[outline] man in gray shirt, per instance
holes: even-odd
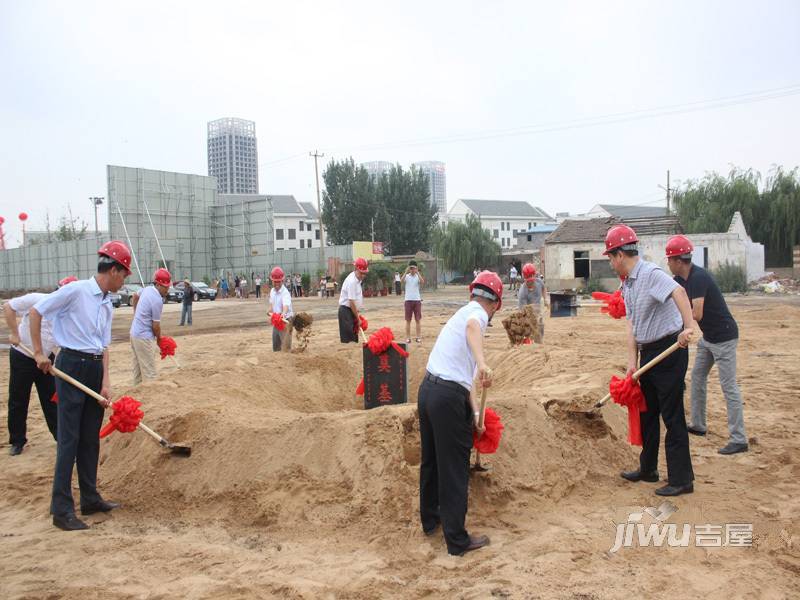
[[[639,469],[621,473],[622,477],[630,481],[659,482],[659,475],[657,469],[660,440],[660,416],[666,427],[665,448],[668,472],[668,485],[658,488],[655,493],[662,496],[674,496],[693,492],[693,475],[683,400],[688,359],[688,347],[693,331],[693,317],[688,297],[684,289],[655,264],[642,260],[638,255],[638,239],[634,230],[623,224],[612,227],[607,233],[605,244],[611,267],[623,280],[623,295],[626,307],[628,335],[628,376],[637,369],[637,355],[643,366],[677,341],[680,347],[641,377],[639,381],[648,409],[640,414],[643,440]]]
[[[544,299],[545,308],[549,306],[547,300],[547,291],[543,281],[537,275],[535,266],[531,263],[526,263],[522,268],[522,273],[525,285],[521,286],[518,295],[518,308],[522,309],[525,305],[532,305],[539,318],[539,326],[540,336],[543,340],[544,324],[541,315],[541,303]]]

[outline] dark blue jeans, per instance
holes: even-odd
[[[73,466],[77,464],[81,506],[87,506],[98,502],[102,499],[96,489],[97,472],[100,442],[99,437],[104,411],[97,401],[69,383],[56,377],[56,389],[59,398],[58,411],[57,450],[50,513],[61,516],[74,514],[75,510],[71,487]],[[103,371],[102,362],[84,358],[61,351],[56,360],[56,367],[97,392],[101,390]]]
[[[192,304],[188,304],[184,303],[182,306],[181,315],[180,325],[184,325],[188,318],[188,325],[192,325]]]

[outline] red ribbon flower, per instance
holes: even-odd
[[[271,316],[271,324],[280,331],[284,330],[286,325],[281,314],[273,312]]]
[[[628,442],[632,445],[643,446],[641,429],[640,412],[647,412],[647,405],[640,386],[636,380],[635,382],[629,374],[625,379],[621,379],[613,375],[609,385],[609,391],[614,402],[628,408]]]
[[[620,288],[612,294],[601,292],[592,292],[592,298],[603,301],[607,305],[601,308],[601,312],[608,314],[615,319],[619,319],[626,316],[626,310],[624,300]]]
[[[138,426],[145,414],[139,408],[142,404],[133,398],[128,396],[124,396],[112,404],[113,412],[107,424],[100,431],[99,437],[103,438],[116,431],[127,433],[134,431]]]
[[[406,351],[394,341],[394,336],[390,327],[384,327],[371,334],[366,345],[375,356],[380,355],[387,351],[392,346],[399,354],[406,359],[410,354]],[[364,382],[363,378],[357,386],[356,395],[364,395]],[[363,323],[366,324],[366,319],[361,317]]]
[[[173,338],[168,336],[162,336],[159,342],[159,346],[161,355],[161,359],[164,360],[168,356],[174,356],[177,348],[177,344]]]
[[[500,417],[492,408],[485,408],[484,421],[485,432],[478,438],[477,431],[473,431],[473,444],[477,451],[483,454],[489,454],[494,453],[498,449],[504,426],[501,421]]]

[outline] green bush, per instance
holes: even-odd
[[[720,289],[723,293],[742,292],[747,292],[747,281],[745,269],[727,261],[717,269],[711,272]]]
[[[587,294],[591,294],[593,292],[597,291],[604,292],[606,291],[600,280],[596,278],[590,278],[587,282],[584,292]]]
[[[303,273],[301,277],[302,285],[303,289],[306,294],[310,293],[311,288],[310,287],[311,279],[310,274],[307,273]]]

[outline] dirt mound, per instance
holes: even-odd
[[[164,454],[147,436],[115,434],[108,440],[101,470],[104,488],[132,509],[149,515],[184,520],[220,520],[233,527],[300,528],[341,530],[350,527],[377,532],[406,527],[417,519],[419,436],[415,402],[417,386],[412,382],[410,404],[364,411],[354,394],[361,349],[349,345],[325,354],[295,355],[256,349],[227,362],[224,372],[211,364],[197,364],[201,376],[183,370],[137,388],[138,399],[145,403],[145,422],[171,440],[193,443],[192,458],[182,459]],[[547,379],[547,387],[537,390],[534,379],[523,393],[511,391],[528,382],[509,376],[504,377],[509,387],[492,387],[488,400],[507,425],[499,453],[484,460],[493,466],[492,475],[473,478],[472,497],[478,512],[489,518],[522,492],[542,501],[557,501],[593,472],[615,470],[627,452],[621,432],[600,417],[593,419],[549,416],[540,403],[551,394],[552,378]],[[504,349],[490,358],[501,376],[511,363],[521,373],[557,371],[543,351],[521,355]],[[412,381],[424,370],[424,352],[415,353]],[[185,391],[172,404],[159,402],[160,397],[179,389]],[[199,386],[217,390],[216,394],[201,394]],[[590,392],[598,395],[596,381]]]

